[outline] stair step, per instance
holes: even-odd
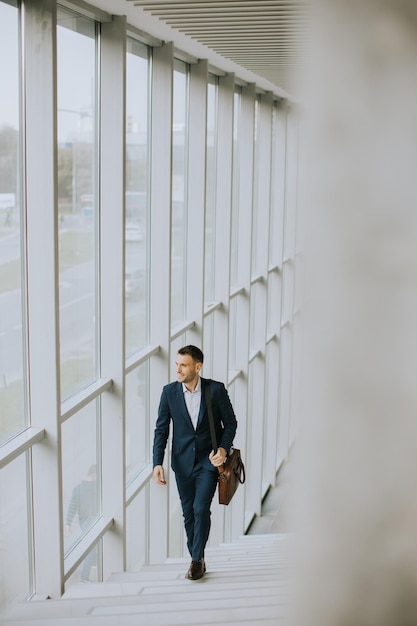
[[[287,624],[287,613],[279,614],[267,607],[257,607],[253,612],[245,609],[224,612],[212,611],[204,617],[210,617],[210,621],[200,621],[204,616],[201,611],[175,614],[169,613],[147,614],[140,617],[136,615],[128,615],[118,618],[114,616],[63,617],[49,625],[43,618],[39,619],[35,618],[30,620],[30,626],[152,626],[213,626],[213,622],[218,626],[253,626],[260,623],[264,626],[274,626]],[[3,622],[1,626],[28,626],[28,620],[16,620]]]
[[[190,561],[189,560],[180,566],[164,565],[146,566],[142,567],[140,571],[134,572],[121,572],[112,574],[109,578],[107,582],[117,582],[122,580],[132,582],[146,580],[157,580],[183,578],[189,566]],[[207,569],[207,574],[211,573],[220,575],[223,572],[230,572],[231,575],[238,575],[246,570],[255,568],[261,570],[281,569],[289,567],[287,561],[279,561],[275,559],[268,560],[264,558],[260,557],[250,561],[245,559],[237,562],[230,562],[226,561],[213,563],[206,561]]]
[[[199,581],[188,581],[185,576],[189,563],[189,558],[168,559],[165,564],[143,566],[138,572],[114,572],[105,583],[76,584],[70,587],[61,599],[22,603],[17,605],[2,617],[1,626],[59,626],[210,626],[214,623],[218,626],[252,626],[260,621],[263,626],[283,624],[288,612],[289,585],[288,580],[288,537],[284,535],[250,536],[241,537],[230,544],[210,548],[206,550],[207,574]]]
[[[208,591],[187,580],[182,589],[172,589],[164,587],[148,589],[144,589],[142,594],[133,596],[95,597],[38,601],[36,607],[37,618],[51,619],[58,618],[64,615],[68,617],[83,616],[95,612],[103,614],[117,606],[121,613],[141,602],[149,612],[152,604],[161,609],[161,603],[160,598],[163,598],[164,605],[173,604],[172,610],[178,610],[181,604],[188,606],[190,601],[197,602],[200,607],[202,602],[215,602],[219,607],[222,601],[230,602],[236,600],[242,605],[242,599],[261,598],[273,597],[285,604],[288,595],[287,584],[280,585],[273,581],[268,584],[264,582],[230,583],[226,587],[222,584],[210,584],[210,590]],[[13,619],[27,619],[33,616],[33,603],[20,603],[13,609]],[[156,594],[159,602],[156,604]]]
[[[220,582],[223,589],[230,584],[230,572],[225,571],[223,572],[207,572],[203,579],[196,581],[188,581],[185,577],[185,572],[171,579],[167,578],[155,578],[151,579],[144,577],[140,581],[126,582],[114,582],[83,584],[75,585],[68,590],[63,597],[66,599],[102,597],[128,596],[137,595],[141,593],[151,593],[153,588],[157,590],[161,588],[174,590],[179,588],[186,584],[200,585],[206,582]],[[264,584],[273,579],[276,585],[281,581],[286,581],[287,578],[286,569],[281,570],[273,569],[270,571],[265,571],[259,572],[254,570],[234,572],[234,579],[239,585],[257,582]]]
[[[49,618],[41,617],[35,617],[2,622],[2,625],[19,626],[27,626],[30,621],[30,626],[90,626],[94,624],[98,626],[196,626],[226,624],[230,626],[241,626],[245,624],[252,625],[261,622],[263,626],[268,622],[264,620],[271,620],[270,624],[276,624],[288,617],[287,607],[264,603],[260,605],[249,607],[245,606],[222,608],[204,607],[200,605],[197,609],[189,608],[174,611],[170,609],[162,610],[160,604],[158,612],[151,612],[150,608],[141,614],[135,613],[99,615],[95,613],[83,616],[76,616],[69,614]]]

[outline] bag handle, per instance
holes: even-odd
[[[210,390],[210,385],[207,381],[205,388],[206,401],[209,419],[210,432],[213,449],[216,455],[218,449],[217,442],[216,434],[214,425],[214,421],[211,401]],[[220,474],[224,469],[223,465],[217,468]]]
[[[239,468],[239,472],[238,479],[240,483],[240,484],[244,484],[246,479],[245,472],[245,468],[243,463],[241,459],[240,458]],[[242,477],[243,475],[243,479]]]

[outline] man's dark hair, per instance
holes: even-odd
[[[200,348],[197,347],[193,345],[188,345],[183,347],[178,350],[178,354],[183,355],[190,355],[195,362],[199,362],[203,363],[204,359],[204,357],[203,353]]]

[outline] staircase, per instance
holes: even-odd
[[[139,572],[114,573],[105,583],[78,584],[71,587],[61,599],[21,603],[16,605],[0,618],[0,626],[189,626],[251,626],[257,624],[269,626],[285,623],[288,615],[289,596],[288,535],[284,534],[245,535],[231,543],[206,549],[207,574],[199,581],[190,581],[184,578],[190,559],[172,559],[161,565],[143,566]]]

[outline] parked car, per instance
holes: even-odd
[[[133,242],[142,241],[143,239],[143,235],[142,228],[138,224],[132,223],[127,223],[125,227],[125,237],[127,242]]]
[[[126,268],[125,277],[125,294],[127,299],[132,299],[140,297],[139,296],[143,275],[141,270],[134,268]]]

